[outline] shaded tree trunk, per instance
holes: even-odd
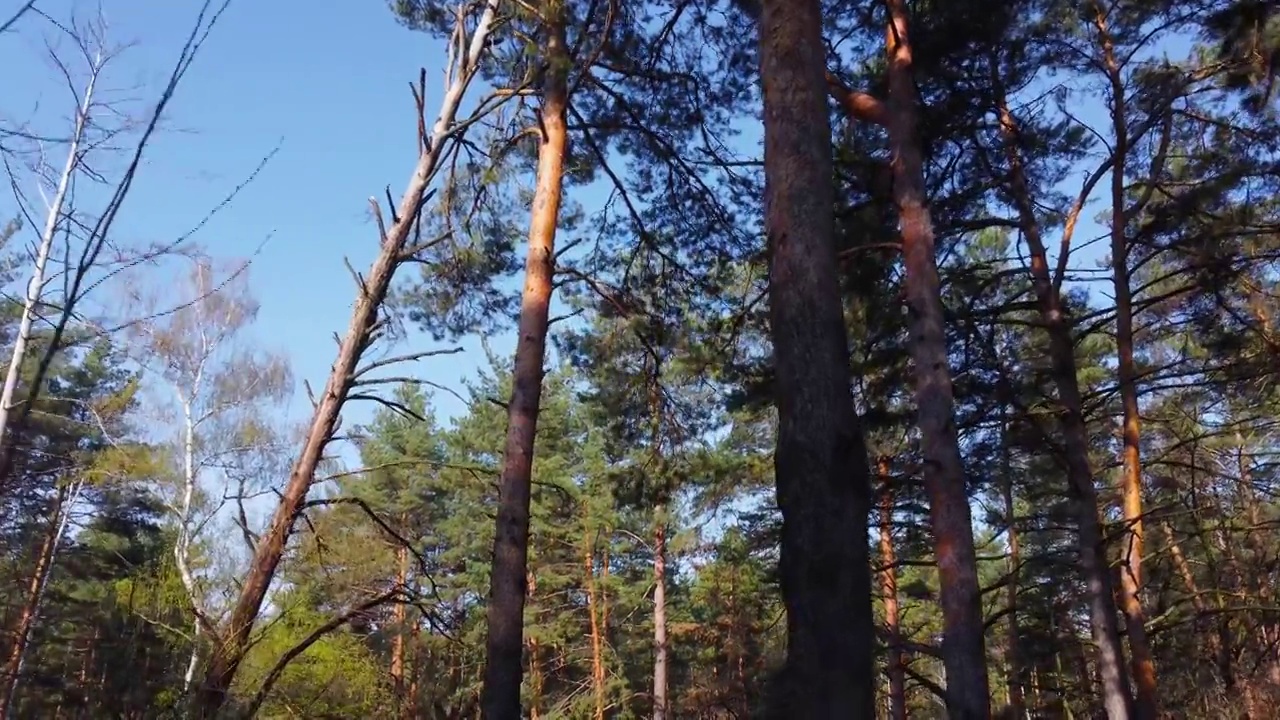
[[[1021,640],[1018,616],[1018,600],[1021,571],[1020,537],[1015,518],[1012,470],[1008,458],[1007,437],[1001,440],[1006,444],[1004,451],[1005,456],[1004,481],[1002,492],[1007,526],[1009,559],[1009,572],[1007,592],[1006,648],[1005,661],[1007,666],[1009,718],[1024,718],[1026,713],[1022,682],[1023,673],[1020,644]],[[1008,435],[1008,428],[1006,423],[1002,428],[1002,434]]]
[[[997,401],[1000,407],[1000,467],[1001,491],[1009,554],[1009,565],[1006,593],[1006,647],[1004,655],[1008,689],[1008,705],[1004,717],[1025,719],[1024,672],[1020,643],[1019,610],[1019,597],[1021,570],[1020,534],[1015,503],[1015,490],[1013,452],[1013,441],[1011,437],[1010,405],[1013,401],[1013,390],[1002,366],[997,385]],[[994,348],[999,355],[1005,355],[1008,349],[1002,346]]]
[[[760,62],[764,97],[766,216],[771,287],[769,316],[774,355],[778,434],[775,458],[777,501],[782,517],[780,568],[782,594],[787,611],[787,658],[770,696],[770,717],[802,719],[873,716],[875,675],[872,651],[874,640],[867,542],[870,478],[864,441],[851,399],[848,344],[836,271],[831,128],[827,110],[824,43],[819,3],[815,0],[764,0],[759,27]]]
[[[540,118],[540,141],[523,292],[513,373],[513,387],[508,406],[508,422],[500,484],[487,614],[488,624],[481,716],[486,720],[520,720],[520,688],[522,680],[523,618],[528,552],[530,490],[553,281],[554,244],[560,208],[567,141],[568,65],[564,17],[545,17],[547,71],[544,81]],[[544,8],[556,14],[564,12],[561,4],[553,3]]]
[[[914,366],[915,396],[924,462],[923,477],[928,497],[940,586],[940,599],[944,628],[942,651],[947,680],[947,707],[950,720],[985,720],[991,715],[981,600],[966,478],[954,420],[954,401],[935,248],[934,227],[927,207],[922,153],[917,135],[919,121],[906,0],[888,0],[889,21],[886,36],[889,81],[888,112],[894,194],[902,237],[911,353]]]
[[[1095,645],[1104,706],[1109,720],[1129,720],[1132,705],[1115,610],[1115,602],[1098,511],[1098,503],[1089,453],[1089,441],[1078,380],[1070,325],[1062,307],[1057,286],[1049,270],[1047,254],[1035,213],[1017,140],[1017,125],[1007,105],[993,60],[992,73],[1010,178],[1011,194],[1030,253],[1032,282],[1050,347],[1051,375],[1058,391],[1070,497],[1076,517],[1080,570],[1086,585],[1091,631]]]

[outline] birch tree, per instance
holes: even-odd
[[[129,195],[143,157],[181,81],[231,0],[206,0],[200,6],[158,98],[142,112],[119,99],[107,101],[99,91],[108,66],[119,58],[125,47],[108,43],[105,20],[100,13],[85,20],[74,12],[64,20],[24,7],[25,18],[39,18],[54,76],[64,80],[75,105],[70,128],[61,131],[39,130],[28,123],[0,127],[0,154],[25,226],[38,234],[31,246],[22,322],[0,395],[0,487],[7,485],[14,456],[13,431],[28,420],[32,401],[40,392],[54,360],[79,330],[102,333],[101,324],[89,320],[85,302],[93,291],[118,278],[121,273],[184,247],[189,235],[151,246],[133,247],[115,240],[112,228]],[[33,332],[47,330],[49,339],[32,355]],[[98,207],[88,196],[106,197]],[[25,397],[19,396],[19,385],[26,383]]]
[[[273,408],[286,401],[292,385],[287,361],[281,356],[257,350],[245,336],[260,310],[248,287],[247,264],[232,269],[228,278],[220,278],[213,261],[194,259],[187,278],[184,302],[176,312],[155,314],[162,301],[157,297],[142,300],[144,320],[131,329],[132,339],[162,398],[155,406],[165,426],[175,428],[175,481],[164,495],[176,528],[173,558],[192,612],[192,650],[184,677],[184,691],[189,691],[200,660],[201,638],[216,622],[216,609],[209,607],[207,584],[200,574],[198,551],[204,531],[215,525],[224,508],[235,511],[231,519],[250,535],[245,503],[257,488],[246,487],[243,466],[262,454],[282,451],[283,440],[267,418]],[[158,291],[171,298],[172,285]]]

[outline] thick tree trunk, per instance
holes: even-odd
[[[379,326],[379,313],[397,267],[405,260],[409,239],[443,152],[447,149],[460,102],[476,70],[496,14],[497,0],[487,0],[482,14],[472,31],[465,57],[453,71],[454,82],[446,89],[438,118],[423,149],[392,223],[381,239],[381,250],[359,288],[351,317],[329,377],[315,410],[301,451],[292,468],[269,526],[261,537],[221,638],[215,637],[203,682],[197,690],[193,715],[198,720],[208,720],[217,716],[227,699],[227,692],[250,645],[251,633],[298,516],[302,511],[318,465],[338,426],[340,412],[363,370],[358,365]]]
[[[567,50],[563,17],[546,18],[546,71],[540,115],[540,144],[526,264],[526,276],[521,307],[498,504],[488,607],[487,661],[482,694],[482,717],[486,720],[520,720],[520,688],[522,679],[523,617],[528,551],[531,476],[542,384],[553,276],[554,244],[560,207],[567,137]]]
[[[889,80],[888,114],[894,191],[902,237],[910,339],[924,468],[923,477],[928,497],[941,590],[940,599],[944,628],[942,652],[947,678],[947,707],[950,720],[985,720],[991,715],[980,589],[965,473],[954,420],[954,403],[932,221],[927,208],[922,154],[918,139],[918,97],[915,87],[907,13],[905,0],[888,0],[889,20],[886,36]]]
[[[1123,415],[1123,439],[1121,485],[1124,548],[1120,560],[1119,605],[1126,618],[1126,631],[1131,653],[1131,666],[1136,692],[1135,715],[1138,720],[1155,720],[1160,716],[1155,669],[1145,627],[1145,614],[1141,600],[1141,569],[1143,550],[1143,531],[1140,444],[1140,418],[1134,343],[1132,296],[1128,258],[1129,253],[1126,217],[1126,171],[1129,149],[1128,130],[1125,112],[1126,93],[1105,19],[1100,8],[1096,21],[1111,89],[1112,120],[1111,223],[1110,233],[1114,287],[1119,390]]]
[[[1051,373],[1059,394],[1070,497],[1075,508],[1080,569],[1086,585],[1092,635],[1094,641],[1105,709],[1109,720],[1129,720],[1132,706],[1115,609],[1115,602],[1099,517],[1097,497],[1089,453],[1089,439],[1085,423],[1070,327],[1061,305],[1061,299],[1051,277],[1046,252],[1032,203],[1017,141],[1017,126],[1001,94],[997,106],[1010,171],[1011,193],[1030,252],[1032,280],[1041,315],[1050,343]],[[993,74],[998,89],[1000,79]]]
[[[654,530],[654,654],[653,677],[653,720],[666,720],[668,703],[667,695],[668,683],[668,652],[666,606],[666,545],[665,506],[659,505],[654,512],[657,519]]]
[[[900,623],[896,571],[896,554],[893,542],[892,529],[894,504],[893,491],[890,482],[890,464],[888,458],[881,457],[877,462],[880,487],[879,543],[881,569],[880,580],[888,638],[887,657],[886,661],[889,684],[889,720],[906,720],[907,716],[905,688],[905,664]]]
[[[874,644],[867,540],[870,480],[864,441],[851,399],[848,347],[836,270],[833,175],[821,15],[818,0],[764,0],[759,28],[765,135],[766,216],[770,269],[770,322],[775,361],[778,440],[775,462],[778,505],[782,515],[780,570],[782,593],[787,612],[787,658],[771,698],[770,717],[800,719],[873,716],[875,679],[872,649]]]

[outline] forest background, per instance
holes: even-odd
[[[782,4],[741,0],[344,3],[321,12],[299,3],[21,1],[0,10],[0,152],[6,168],[3,333],[10,369],[0,401],[0,602],[4,618],[0,703],[4,717],[345,717],[753,718],[796,702],[888,717],[1264,717],[1280,695],[1276,473],[1277,243],[1274,3],[1021,0],[996,10],[897,0]],[[782,118],[775,103],[798,47],[824,47],[826,120]],[[831,148],[831,173],[795,177],[762,147],[798,128]],[[784,229],[813,242],[807,283],[785,273]],[[788,209],[789,197],[832,199],[826,227]],[[787,44],[784,29],[805,24],[825,41]],[[815,298],[843,320],[844,332],[826,333]],[[847,379],[853,402],[831,405]]]

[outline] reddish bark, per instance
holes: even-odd
[[[907,716],[905,688],[905,660],[903,650],[899,613],[896,571],[896,552],[893,544],[892,529],[894,503],[890,477],[890,464],[887,458],[881,457],[878,462],[878,474],[881,487],[879,528],[880,572],[880,580],[885,612],[885,622],[888,630],[887,671],[889,682],[889,717],[893,720],[906,720]]]
[[[488,607],[487,661],[482,694],[482,717],[486,720],[519,720],[523,641],[523,613],[526,596],[531,481],[553,281],[554,243],[561,202],[567,135],[567,51],[563,18],[546,18],[548,69],[545,76],[540,117],[540,143],[518,333],[499,494]]]
[[[13,638],[6,657],[3,674],[0,678],[0,717],[7,718],[11,716],[15,694],[32,630],[37,619],[45,586],[61,534],[64,505],[69,492],[61,487],[57,492],[50,512],[47,531],[41,544],[27,589],[26,598],[20,611],[12,634]]]
[[[833,177],[821,13],[817,0],[764,0],[758,27],[764,104],[766,200],[766,223],[770,269],[770,327],[774,351],[778,436],[775,463],[778,505],[782,515],[780,571],[783,600],[787,609],[787,658],[771,695],[771,718],[873,717],[874,709],[873,629],[867,543],[870,479],[864,441],[851,401],[848,344],[836,271]]]
[[[1155,668],[1145,627],[1145,614],[1141,600],[1141,570],[1143,551],[1143,531],[1140,444],[1140,418],[1134,344],[1132,294],[1128,261],[1129,251],[1126,227],[1126,171],[1129,149],[1125,102],[1126,92],[1103,11],[1099,7],[1095,20],[1101,43],[1104,64],[1111,88],[1112,149],[1113,161],[1111,172],[1111,224],[1110,233],[1116,318],[1116,332],[1119,390],[1123,415],[1122,471],[1120,478],[1124,527],[1124,548],[1120,561],[1119,603],[1126,620],[1126,631],[1131,653],[1131,667],[1136,691],[1135,714],[1139,720],[1155,720],[1160,716]]]
[[[604,715],[605,699],[602,632],[600,619],[602,600],[599,596],[598,585],[595,575],[595,557],[590,535],[588,537],[584,552],[585,584],[587,589],[588,609],[590,620],[590,632],[592,667],[592,685],[595,704],[593,720],[603,720]]]
[[[940,577],[940,601],[944,624],[943,657],[947,680],[947,710],[952,720],[985,720],[991,715],[981,600],[965,473],[954,420],[954,401],[932,221],[927,205],[922,155],[917,135],[919,122],[908,17],[904,0],[888,0],[889,22],[886,34],[889,85],[888,112],[894,195],[902,238],[911,353],[914,366],[915,395],[924,464],[923,478],[929,500],[936,560]]]
[[[1105,711],[1109,720],[1129,720],[1132,706],[1116,615],[1116,607],[1098,512],[1097,496],[1089,453],[1089,441],[1078,380],[1071,329],[1050,271],[1045,249],[1017,142],[1017,124],[1005,101],[999,77],[993,63],[992,76],[997,95],[997,109],[1008,163],[1011,195],[1030,254],[1032,284],[1050,346],[1051,375],[1058,391],[1070,497],[1075,510],[1080,570],[1085,582],[1089,607],[1091,633],[1093,637]]]

